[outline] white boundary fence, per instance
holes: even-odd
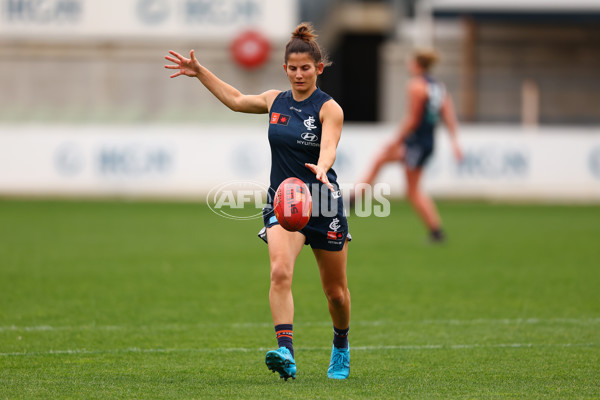
[[[248,181],[269,183],[270,154],[265,125],[195,126],[0,126],[0,196],[117,196],[183,198],[203,198],[213,187],[228,181]],[[556,202],[600,202],[600,128],[558,128],[524,131],[517,127],[462,127],[460,136],[466,157],[462,164],[454,163],[445,132],[439,131],[436,151],[426,171],[425,189],[434,196],[452,198]],[[392,137],[396,126],[384,125],[347,125],[344,129],[335,167],[341,184],[351,184],[359,178],[381,145]],[[404,177],[398,165],[387,165],[378,180],[390,183],[393,196],[401,196],[404,190]]]

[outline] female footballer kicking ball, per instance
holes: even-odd
[[[389,162],[403,161],[407,185],[407,196],[413,207],[430,231],[430,240],[434,243],[444,242],[444,237],[440,217],[434,202],[421,188],[420,184],[424,167],[434,149],[434,131],[438,121],[441,117],[449,131],[453,153],[457,161],[461,161],[463,156],[457,137],[457,124],[453,104],[443,85],[435,80],[430,75],[431,67],[437,62],[437,55],[432,51],[420,50],[415,52],[408,64],[408,69],[412,77],[408,84],[408,112],[399,127],[397,136],[391,142],[384,146],[360,182],[371,185],[382,167]]]
[[[350,313],[350,295],[347,284],[346,268],[347,260],[347,243],[350,239],[342,200],[337,191],[336,174],[332,168],[343,125],[343,110],[333,99],[316,86],[317,79],[327,64],[316,41],[311,25],[304,22],[296,28],[286,47],[284,69],[291,86],[289,91],[270,90],[258,95],[245,95],[218,78],[198,62],[192,49],[189,59],[173,51],[165,58],[175,64],[164,67],[177,70],[170,78],[184,75],[197,78],[212,94],[233,111],[248,113],[269,113],[268,133],[272,160],[268,206],[263,210],[264,230],[259,234],[268,244],[270,263],[270,283],[269,300],[279,348],[266,354],[266,364],[270,370],[279,372],[281,379],[296,378],[293,342],[293,328],[294,306],[291,287],[295,261],[304,244],[310,245],[316,258],[334,329],[333,349],[327,374],[329,378],[344,379],[349,376],[350,359],[348,340]],[[307,225],[298,232],[287,231],[279,225],[272,209],[272,196],[282,181],[289,177],[297,177],[313,188],[317,185],[328,196],[328,212],[319,211],[319,216],[313,215]]]

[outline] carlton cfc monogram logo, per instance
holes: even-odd
[[[329,227],[331,230],[336,231],[341,228],[341,225],[339,224],[339,220],[338,218],[334,218],[330,224]]]
[[[309,131],[313,129],[317,129],[317,126],[314,125],[315,121],[315,119],[313,116],[309,116],[309,118],[303,121],[305,126]]]
[[[342,232],[338,232],[338,230],[342,227],[339,222],[340,222],[338,218],[334,218],[330,224],[328,228],[332,230],[327,232],[327,239],[332,240],[339,240],[343,239],[344,235]]]

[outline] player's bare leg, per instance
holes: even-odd
[[[313,249],[319,268],[323,289],[327,299],[330,313],[333,322],[336,327],[344,329],[349,326],[350,318],[350,293],[347,284],[347,280],[346,269],[348,244],[346,243],[341,251],[329,251],[318,249]]]
[[[421,190],[419,185],[422,176],[423,168],[419,168],[413,169],[405,168],[405,173],[407,185],[407,197],[419,216],[432,233],[438,232],[439,233],[441,229],[441,220],[436,206],[432,199],[427,194]]]
[[[290,232],[277,225],[267,229],[267,235],[270,265],[270,283],[269,298],[274,325],[286,323],[293,324],[294,308],[292,293],[292,281],[295,261],[303,246],[305,241],[305,236],[298,232]]]
[[[345,379],[349,376],[350,366],[350,360],[349,347],[347,337],[349,328],[351,304],[346,272],[348,243],[347,240],[342,251],[329,251],[317,249],[313,250],[318,264],[323,288],[328,302],[329,310],[334,326],[334,345],[332,349],[331,361],[328,370],[328,377],[335,379]]]
[[[279,349],[267,352],[265,359],[268,368],[274,372],[279,372],[282,379],[296,378],[296,367],[292,342],[293,329],[294,307],[292,292],[292,280],[295,261],[303,246],[305,241],[304,235],[298,232],[290,232],[277,225],[267,229],[267,235],[271,272],[271,281],[269,295],[271,310],[277,336]]]
[[[403,161],[405,150],[404,145],[396,143],[398,141],[392,141],[387,143],[377,155],[364,176],[357,182],[372,185],[383,166],[391,162]],[[353,205],[356,196],[364,196],[364,188],[358,193],[352,193],[350,201]]]

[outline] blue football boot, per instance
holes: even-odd
[[[265,362],[268,368],[274,372],[279,372],[281,378],[287,381],[288,377],[289,378],[295,379],[297,370],[295,361],[289,350],[285,347],[280,347],[279,349],[267,352],[265,359]]]
[[[344,379],[348,378],[350,371],[350,356],[349,347],[344,349],[333,346],[330,364],[327,373],[328,377],[334,379]]]

